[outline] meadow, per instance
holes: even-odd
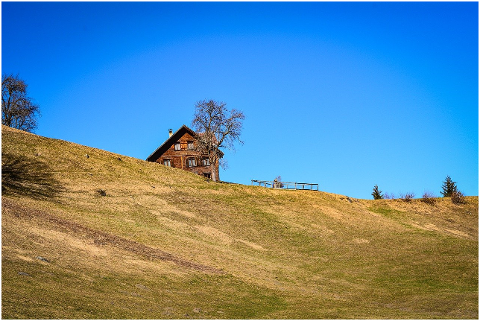
[[[453,204],[449,198],[438,198],[433,206],[419,200],[363,200],[319,191],[290,191],[227,183],[216,183],[184,171],[64,141],[42,137],[2,126],[2,318],[7,319],[312,319],[478,319],[478,196],[468,196],[465,204]]]

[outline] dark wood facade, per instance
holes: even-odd
[[[184,125],[174,133],[169,132],[170,137],[146,159],[147,161],[160,163],[160,164],[189,171],[206,177],[211,178],[212,174],[212,170],[215,170],[217,179],[219,180],[219,172],[218,165],[214,168],[209,163],[207,155],[201,155],[196,149],[196,133],[186,126]]]

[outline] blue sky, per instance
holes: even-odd
[[[151,154],[168,136],[168,130],[191,124],[195,102],[205,99],[224,101],[228,107],[242,110],[246,116],[242,135],[243,145],[225,153],[229,167],[219,173],[222,180],[250,185],[251,179],[272,180],[279,175],[286,181],[318,183],[321,191],[369,199],[375,183],[382,191],[395,194],[414,192],[418,198],[427,190],[439,196],[442,183],[448,174],[466,195],[478,195],[478,2],[384,2],[308,2],[304,3],[196,2],[79,2],[2,2],[2,74],[19,74],[28,84],[29,95],[40,105],[42,115],[35,133],[142,159]]]

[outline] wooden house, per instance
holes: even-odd
[[[201,153],[196,150],[196,140],[197,134],[186,126],[184,125],[173,134],[171,128],[169,131],[169,138],[149,156],[146,160],[152,162],[156,162],[164,165],[189,171],[208,178],[212,178],[212,170],[215,170],[217,179],[219,180],[219,171],[218,164],[215,169],[210,164],[207,155],[201,155]]]

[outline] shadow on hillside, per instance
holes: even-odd
[[[2,153],[2,195],[18,195],[27,196],[38,199],[49,198],[54,197],[63,190],[63,186],[54,178],[50,167],[45,163],[35,159],[9,154]]]

